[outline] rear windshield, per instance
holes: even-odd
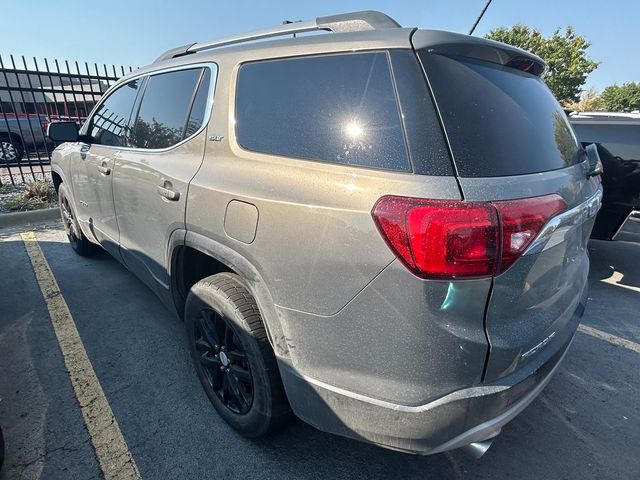
[[[536,76],[496,64],[464,58],[454,58],[423,51],[419,53],[433,91],[451,147],[456,167],[461,177],[485,177],[529,174],[559,169],[578,163],[583,158],[564,112],[543,81]]]

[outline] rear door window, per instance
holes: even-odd
[[[565,168],[581,161],[583,156],[564,112],[548,88],[539,77],[508,67],[488,62],[463,58],[457,58],[421,51],[419,55],[431,85],[451,147],[454,161],[460,177],[487,177],[529,174]]]
[[[236,104],[236,135],[238,143],[247,150],[289,157],[392,170],[406,171],[410,169],[397,102],[392,81],[387,54],[383,51],[315,56],[254,62],[241,66],[238,76]]]
[[[134,125],[131,137],[131,146],[144,149],[160,149],[170,147],[180,142],[184,137],[187,126],[187,118],[190,112],[196,88],[199,83],[203,68],[196,68],[151,75],[148,80]]]
[[[185,139],[198,131],[204,122],[206,115],[206,109],[208,102],[208,93],[209,95],[211,76],[210,71],[207,67],[204,72],[200,81],[186,127],[185,132]]]

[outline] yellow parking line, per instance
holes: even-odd
[[[106,480],[120,480],[141,479],[140,473],[127,445],[86,352],[70,312],[57,283],[38,243],[34,232],[26,232],[21,235],[46,304],[63,357],[66,368],[79,404],[101,469]]]
[[[598,338],[614,345],[619,346],[640,353],[640,344],[634,342],[612,334],[607,333],[597,329],[584,325],[579,325],[578,330],[593,337]]]

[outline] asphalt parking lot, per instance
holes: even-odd
[[[617,242],[591,242],[590,248],[592,263],[589,300],[583,324],[592,329],[578,331],[573,345],[558,373],[540,396],[521,415],[505,427],[489,451],[478,461],[456,452],[424,457],[402,454],[322,433],[298,420],[271,437],[251,442],[237,435],[215,414],[198,382],[189,357],[182,322],[171,316],[144,285],[106,254],[82,259],[70,249],[60,225],[36,228],[36,238],[69,309],[88,358],[142,479],[203,478],[381,478],[424,479],[463,478],[640,479],[640,227]],[[7,444],[5,466],[0,479],[90,479],[103,477],[65,362],[53,324],[19,229],[0,231],[0,421]]]

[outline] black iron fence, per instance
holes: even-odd
[[[50,173],[50,155],[54,145],[46,136],[46,127],[53,120],[71,120],[82,124],[93,107],[110,85],[131,71],[131,67],[103,65],[54,60],[50,62],[46,59],[40,62],[34,57],[30,63],[22,56],[18,63],[12,54],[7,60],[0,55],[0,185],[7,183],[15,184],[48,177]]]

